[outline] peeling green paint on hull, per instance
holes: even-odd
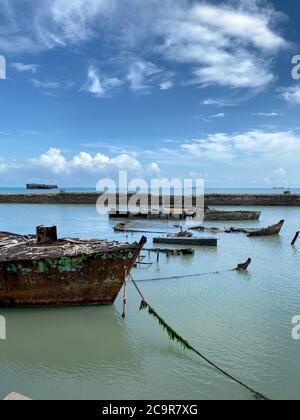
[[[60,306],[113,304],[124,283],[126,276],[130,271],[139,255],[142,247],[135,244],[119,250],[76,256],[62,256],[58,258],[46,258],[21,261],[8,261],[0,262],[0,306],[5,307],[55,307]]]

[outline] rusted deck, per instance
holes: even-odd
[[[140,254],[142,248],[145,243],[145,238],[138,244],[123,244],[94,239],[87,241],[76,239],[63,239],[48,245],[38,244],[35,236],[23,236],[6,233],[0,233],[0,307],[31,307],[112,304],[115,300],[126,278]]]

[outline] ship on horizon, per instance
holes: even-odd
[[[52,184],[39,184],[33,183],[31,184],[26,184],[26,189],[29,190],[45,190],[58,189],[58,185]]]

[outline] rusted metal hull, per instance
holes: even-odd
[[[204,221],[240,221],[259,220],[261,215],[261,212],[255,211],[231,211],[219,210],[209,209],[209,210],[205,212]]]
[[[108,305],[113,304],[126,278],[136,261],[145,242],[138,244],[128,245],[112,251],[110,250],[88,255],[62,256],[55,258],[43,258],[28,260],[0,261],[0,307],[54,307],[88,305]]]
[[[193,219],[197,218],[197,213],[192,211],[187,211],[179,209],[165,209],[159,212],[137,213],[114,211],[109,212],[109,219],[132,220],[187,220],[188,218]],[[203,217],[205,221],[238,221],[259,220],[262,212],[256,211],[240,211],[242,210],[235,211],[231,211],[211,209],[207,208],[204,213]]]
[[[271,236],[280,234],[282,228],[285,222],[286,221],[282,220],[280,222],[274,225],[270,226],[266,228],[239,228],[231,227],[230,229],[226,229],[225,232],[228,233],[242,233],[247,234],[248,237],[256,237]]]
[[[248,233],[248,237],[257,237],[268,236],[277,235],[280,233],[283,226],[285,222],[286,221],[282,220],[280,222],[267,228],[262,229]]]

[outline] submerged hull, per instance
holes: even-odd
[[[253,211],[231,211],[219,210],[209,209],[209,210],[205,212],[204,221],[242,221],[259,220],[260,216],[261,216],[261,212]]]
[[[24,259],[23,254],[20,260],[17,255],[13,258],[5,258],[0,261],[0,307],[53,307],[87,305],[108,305],[113,304],[138,257],[145,242],[141,240],[141,244],[124,245],[113,244],[109,247],[102,247],[94,252],[74,252],[75,246],[80,247],[82,243],[71,244],[73,253],[57,253],[57,244],[53,247],[40,247],[30,248],[33,254],[31,259]],[[62,247],[69,243],[64,242]]]
[[[113,211],[109,213],[109,219],[132,220],[185,220],[189,218],[194,220],[197,216],[197,213],[190,211],[171,209],[166,209],[160,212],[139,213],[123,212],[117,211]],[[259,220],[262,212],[256,211],[240,211],[242,210],[233,211],[210,209],[205,209],[204,216],[204,221],[240,221]]]
[[[244,228],[235,228],[233,227],[227,230],[224,231],[227,233],[243,233],[247,234],[248,237],[256,237],[271,236],[280,234],[282,228],[285,222],[286,221],[282,220],[280,222],[274,225],[270,226],[266,228],[258,229],[260,228],[248,228],[250,229]]]

